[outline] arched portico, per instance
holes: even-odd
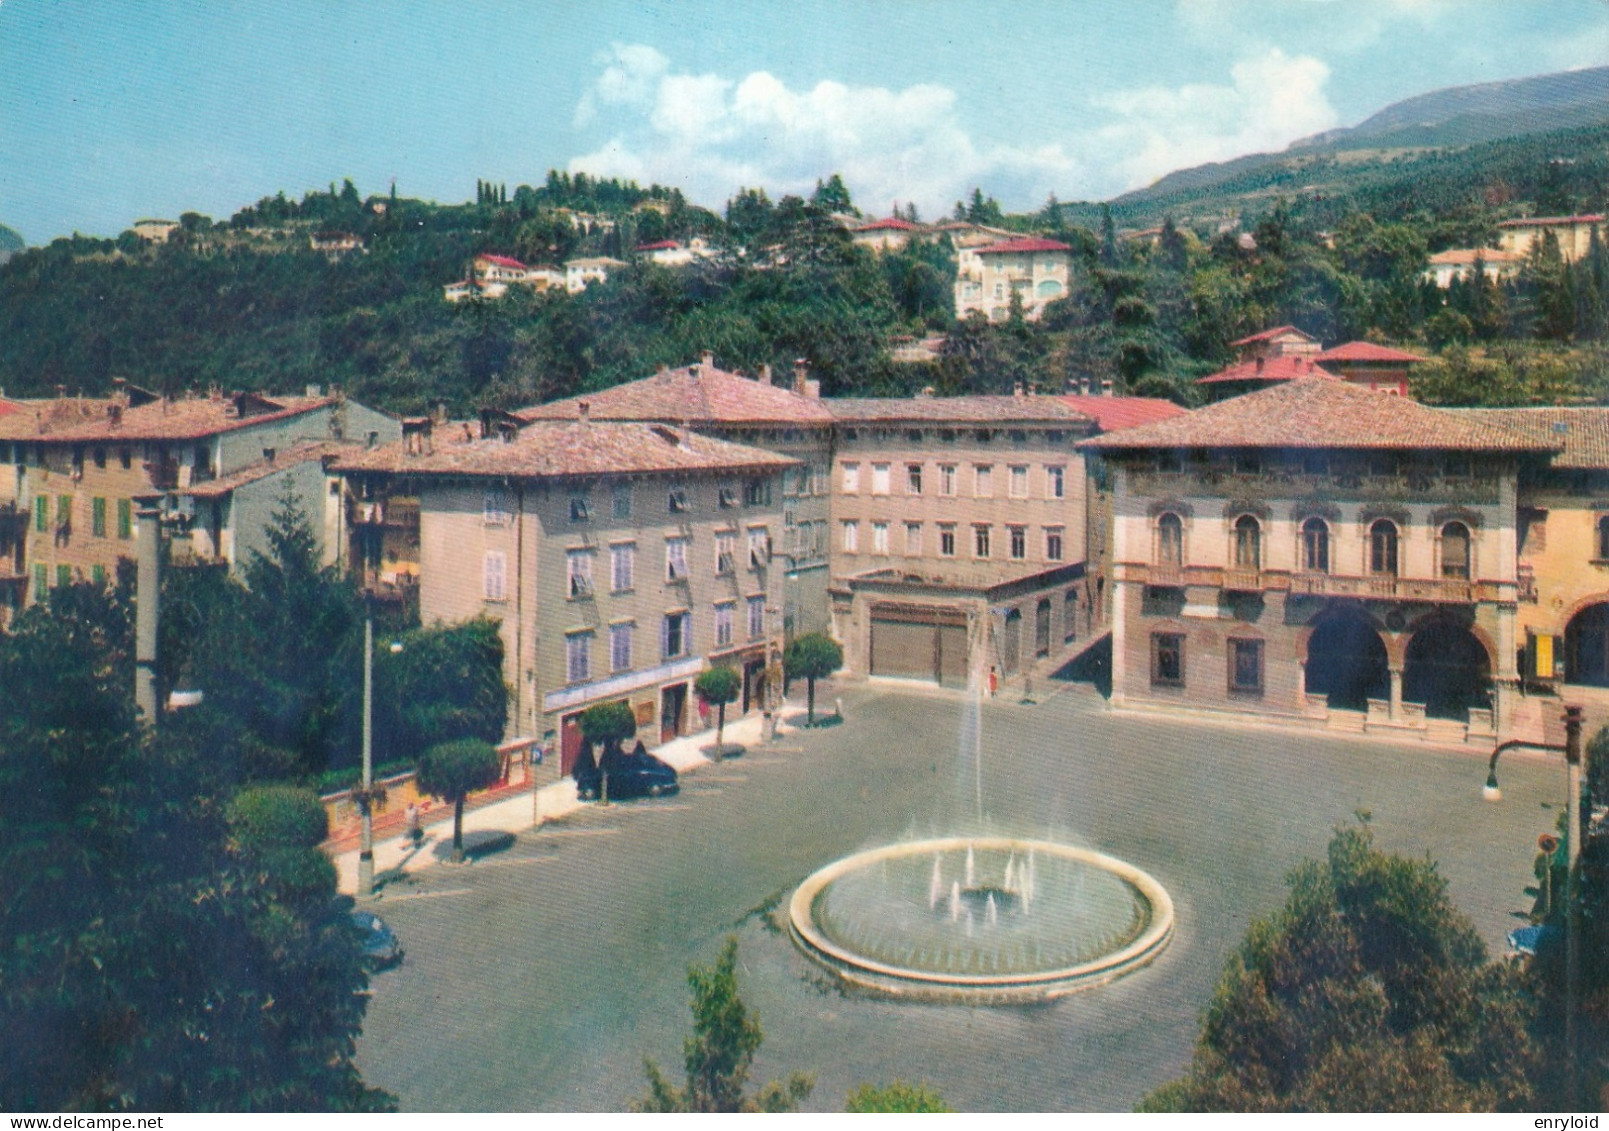
[[[1565,662],[1567,682],[1599,687],[1609,687],[1609,600],[1600,600],[1577,609],[1565,626]]]
[[[1390,672],[1386,647],[1376,627],[1362,611],[1351,607],[1342,607],[1328,611],[1319,618],[1308,638],[1305,665],[1305,691],[1308,697],[1323,697],[1331,709],[1363,710],[1369,698],[1386,699],[1390,692]]]
[[[1493,658],[1489,646],[1469,627],[1450,619],[1433,618],[1417,626],[1406,646],[1403,669],[1403,698],[1409,702],[1424,703],[1427,717],[1467,719],[1470,708],[1491,707]]]

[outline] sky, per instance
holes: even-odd
[[[551,167],[679,187],[692,201],[719,210],[740,186],[807,194],[819,179],[840,172],[862,212],[885,216],[897,201],[935,217],[979,186],[1011,212],[1040,207],[1052,193],[1063,201],[1107,199],[1182,167],[1273,149],[1320,130],[1355,124],[1390,102],[1436,89],[1609,63],[1609,0],[999,0],[992,4],[906,0],[0,0],[0,220],[35,245],[72,232],[113,237],[139,219],[197,211],[218,219],[279,190],[294,198],[349,177],[363,194],[389,192],[448,203],[473,199],[476,180],[538,185]]]

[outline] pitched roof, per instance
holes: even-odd
[[[273,460],[261,459],[245,465],[226,475],[194,484],[179,494],[200,498],[218,498],[226,496],[238,488],[251,484],[286,469],[308,462],[364,450],[362,445],[348,442],[324,441],[300,441],[284,451],[278,452]]]
[[[482,254],[475,257],[476,259],[500,266],[523,270],[526,266],[520,261],[511,257],[492,254]]]
[[[680,247],[676,240],[670,239],[664,239],[656,241],[641,243],[635,246],[634,250],[638,252],[661,250],[672,250]]]
[[[1234,348],[1269,340],[1285,334],[1295,334],[1309,341],[1317,341],[1313,337],[1291,325],[1282,325],[1230,342],[1229,347]]]
[[[881,230],[919,231],[919,225],[900,217],[889,217],[865,223],[854,229],[858,232],[865,232]]]
[[[1513,228],[1535,226],[1545,226],[1591,224],[1603,223],[1605,218],[1604,214],[1577,214],[1579,215],[1521,218],[1504,221],[1498,224],[1498,228]]]
[[[1609,408],[1551,406],[1487,409],[1450,409],[1446,411],[1487,423],[1507,428],[1538,442],[1562,447],[1562,452],[1552,459],[1551,466],[1558,469],[1576,470],[1609,469]]]
[[[1352,341],[1333,347],[1318,354],[1313,360],[1321,364],[1328,362],[1379,363],[1411,364],[1428,360],[1422,356],[1364,341]]]
[[[188,396],[126,407],[114,415],[112,400],[62,398],[38,403],[35,414],[19,413],[0,419],[0,439],[65,442],[185,441],[293,417],[335,404],[338,398],[330,396],[266,396],[259,394],[240,394],[233,398],[217,396]],[[248,410],[246,415],[239,414],[242,407]]]
[[[975,255],[1045,252],[1064,252],[1071,251],[1070,246],[1053,240],[1036,237],[1026,237],[1007,240],[975,249]]]
[[[712,363],[702,363],[665,370],[644,378],[595,392],[516,410],[512,415],[523,421],[579,418],[579,404],[587,402],[592,420],[656,421],[679,424],[829,424],[834,419],[821,400],[716,368]]]
[[[1184,414],[1186,409],[1166,399],[1124,396],[1078,395],[1069,394],[1058,397],[1062,402],[1093,418],[1102,432],[1109,432],[1142,425]]]
[[[867,423],[940,422],[966,424],[1057,423],[1073,425],[1094,423],[1091,416],[1065,403],[1062,397],[1034,395],[1016,396],[977,396],[892,398],[832,398],[821,401],[841,423]]]
[[[1346,449],[1404,450],[1413,449],[1495,452],[1539,452],[1556,450],[1560,444],[1535,440],[1499,424],[1472,418],[1468,413],[1430,407],[1339,380],[1304,379],[1287,382],[1262,390],[1226,400],[1162,422],[1097,436],[1079,446],[1104,450],[1198,448]]]
[[[1311,377],[1339,379],[1337,375],[1317,364],[1314,357],[1302,355],[1285,355],[1263,358],[1257,358],[1235,363],[1213,374],[1198,380],[1197,384],[1210,384],[1245,381],[1282,382]]]
[[[775,453],[657,424],[590,421],[540,423],[522,430],[509,441],[498,438],[458,440],[437,436],[429,453],[409,454],[401,441],[337,457],[332,466],[340,472],[383,472],[392,474],[533,478],[571,478],[616,474],[772,471],[798,462]]]
[[[1462,248],[1447,250],[1431,255],[1427,261],[1431,266],[1454,265],[1471,265],[1478,259],[1487,264],[1500,264],[1523,261],[1526,257],[1498,249],[1486,248]]]

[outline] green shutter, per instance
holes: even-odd
[[[117,504],[117,538],[127,540],[133,536],[133,522],[132,501],[128,499],[118,499]]]
[[[40,495],[35,497],[35,531],[43,534],[48,528],[48,500],[46,496]]]
[[[47,573],[45,565],[36,563],[33,568],[33,598],[35,602],[44,602],[47,597]]]
[[[71,495],[59,495],[57,501],[57,509],[56,520],[58,527],[70,525],[73,499]]]
[[[105,538],[107,531],[107,506],[105,497],[97,497],[92,500],[92,536]]]
[[[106,582],[106,569],[104,565],[97,564],[92,566],[91,571],[91,576],[94,583],[97,587],[105,588]]]
[[[65,587],[72,584],[72,578],[71,567],[67,565],[57,565],[56,570],[56,583],[57,587]]]

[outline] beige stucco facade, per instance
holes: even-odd
[[[992,321],[1003,321],[1008,315],[1013,294],[1019,295],[1025,318],[1036,321],[1049,302],[1066,297],[1071,283],[1071,253],[1066,247],[1016,251],[994,250],[1009,245],[997,244],[990,248],[961,248],[957,254],[957,277],[954,294],[957,318],[963,318],[976,310]]]

